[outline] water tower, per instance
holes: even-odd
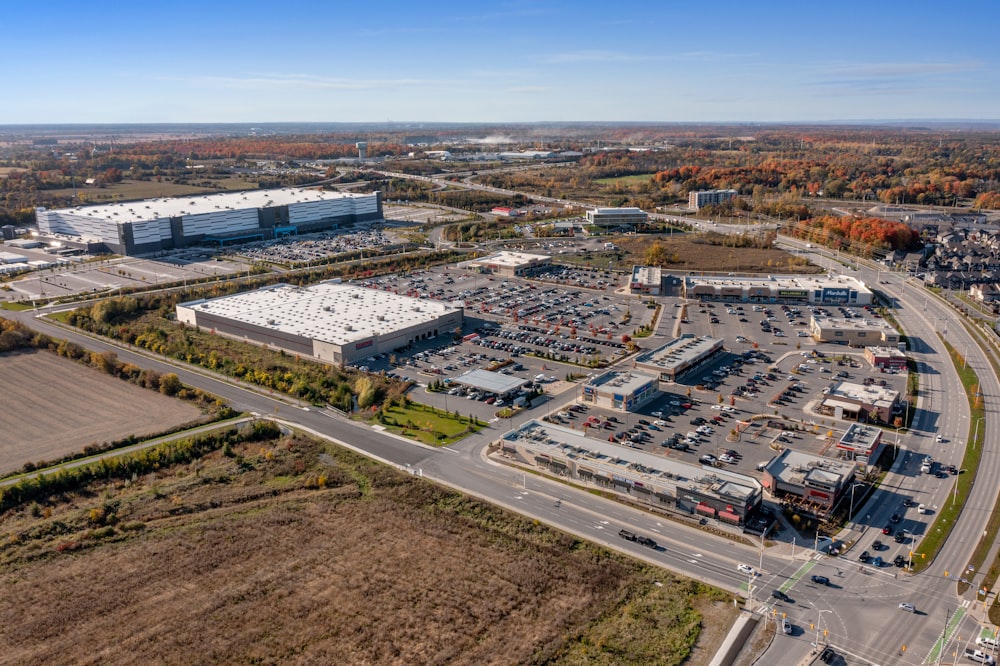
[[[367,155],[366,156],[367,146],[367,142],[357,142],[356,146],[358,150],[358,158],[361,160],[365,160]]]

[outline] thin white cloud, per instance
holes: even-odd
[[[656,56],[643,56],[614,51],[588,50],[552,54],[542,57],[542,61],[549,64],[569,64],[602,62],[606,63],[621,62],[631,62],[660,59]]]
[[[903,62],[899,63],[872,63],[836,65],[828,69],[828,73],[833,76],[885,78],[904,77],[974,71],[982,69],[981,63],[975,62],[940,62],[934,63]]]
[[[336,77],[324,77],[307,74],[251,74],[244,76],[212,76],[196,77],[186,80],[197,85],[212,87],[221,87],[237,89],[279,88],[287,89],[342,90],[363,90],[434,85],[442,82],[422,79],[352,79]]]
[[[551,92],[553,89],[547,86],[530,86],[526,85],[524,86],[513,86],[506,89],[508,93],[517,94],[522,94],[545,93]]]

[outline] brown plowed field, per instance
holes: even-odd
[[[39,351],[0,355],[0,469],[0,473],[15,471],[26,463],[52,460],[81,450],[88,445],[113,441],[134,434],[141,435],[162,432],[171,426],[196,420],[200,412],[195,407],[104,374],[48,352]]]

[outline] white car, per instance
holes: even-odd
[[[733,413],[737,411],[735,407],[729,406],[724,406],[721,410],[727,413]]]
[[[732,464],[736,464],[736,460],[731,456],[727,454],[722,454],[719,456],[719,460],[724,463]]]
[[[914,605],[909,603],[904,602],[899,604],[898,608],[901,610],[912,613],[915,613],[915,609]]]
[[[664,427],[668,425],[669,424],[665,421],[661,420],[657,420],[652,423],[658,427]]]
[[[663,416],[663,412],[661,411],[653,411],[651,415],[658,418],[662,418]]]
[[[782,630],[784,634],[788,635],[792,634],[793,629],[790,621],[786,618],[782,618]]]
[[[669,403],[672,406],[679,406],[681,405],[680,401],[674,400]]]
[[[711,409],[715,411],[719,411],[723,410],[723,405],[716,404],[711,406]]]
[[[942,436],[943,435],[938,434],[937,436],[936,434],[936,442],[938,443],[942,443],[944,440]]]
[[[738,571],[745,574],[752,576],[757,575],[753,567],[749,565],[744,563],[740,563],[737,567]]]

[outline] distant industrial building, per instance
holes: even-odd
[[[894,347],[869,346],[865,348],[864,356],[866,361],[870,363],[873,368],[884,370],[890,370],[898,372],[907,370],[907,358],[905,353]]]
[[[627,371],[608,371],[588,381],[581,389],[581,403],[622,412],[633,412],[660,395],[657,376]]]
[[[807,512],[821,518],[827,517],[840,498],[851,486],[855,477],[855,464],[786,449],[764,466],[762,485],[771,495],[797,510]]]
[[[663,282],[663,273],[661,267],[643,266],[633,266],[631,279],[629,283],[629,287],[630,293],[644,295],[657,296],[661,294]]]
[[[695,370],[711,360],[723,350],[723,340],[709,337],[697,337],[687,334],[669,342],[658,348],[644,352],[635,357],[633,365],[637,370],[647,372],[657,377],[664,382],[675,382],[687,372]]]
[[[843,344],[856,347],[875,345],[886,345],[896,347],[900,341],[900,335],[892,325],[880,318],[837,318],[812,315],[810,319],[809,328],[810,335],[817,341]]]
[[[835,382],[827,389],[818,409],[820,413],[839,419],[845,419],[863,422],[877,422],[885,424],[891,423],[893,419],[901,410],[900,393],[893,389],[872,385],[868,386],[849,382]]]
[[[391,352],[415,342],[439,335],[451,335],[463,325],[463,309],[450,304],[398,295],[390,292],[338,283],[326,282],[304,288],[282,284],[230,296],[182,303],[175,307],[178,321],[201,329],[311,357],[334,364],[349,363],[383,352]]]
[[[586,211],[586,218],[587,224],[606,228],[626,228],[630,229],[648,222],[648,214],[638,208],[596,208]]]
[[[724,203],[737,196],[738,192],[732,189],[714,190],[689,192],[688,207],[691,209],[696,210],[708,205],[716,205]]]
[[[752,477],[722,469],[687,463],[589,437],[578,430],[532,420],[505,434],[498,443],[500,454],[517,463],[542,469],[548,474],[575,480],[585,485],[614,492],[639,503],[741,525],[760,505],[762,494],[761,484]]]
[[[147,254],[205,243],[224,243],[270,239],[333,228],[344,224],[382,219],[381,193],[361,194],[298,188],[284,188],[273,190],[256,190],[94,205],[55,210],[36,208],[36,215],[40,235],[57,236],[66,244],[83,248],[90,252],[111,252],[128,255]]]
[[[684,280],[684,294],[686,298],[708,301],[794,304],[865,306],[872,302],[872,293],[861,281],[849,276],[828,277],[822,276],[788,276],[738,277],[733,276],[721,277],[686,276]]]
[[[501,251],[485,257],[461,262],[459,266],[465,268],[478,270],[495,274],[504,277],[511,277],[527,275],[551,264],[551,256],[508,251]]]

